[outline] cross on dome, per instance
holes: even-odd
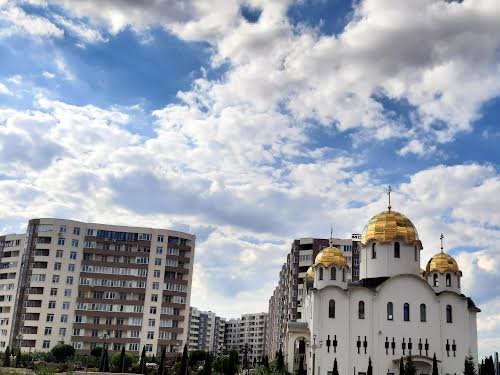
[[[387,192],[388,196],[388,210],[391,211],[391,195],[392,189],[390,185],[389,184]]]
[[[440,238],[441,244],[441,253],[444,253],[443,246],[443,242],[444,236],[441,232]]]

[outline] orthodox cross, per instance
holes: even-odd
[[[333,247],[333,228],[331,225],[331,232],[329,242],[330,247]]]
[[[443,242],[444,236],[441,232],[440,238],[441,244],[441,252],[443,252]]]
[[[389,204],[388,207],[389,212],[391,209],[391,195],[392,189],[390,185],[389,186],[387,191]]]

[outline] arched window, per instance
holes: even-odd
[[[372,245],[372,259],[375,259],[376,257],[376,245],[374,242]]]
[[[392,302],[388,302],[387,305],[387,320],[393,320],[393,304]]]
[[[434,274],[433,277],[433,285],[434,287],[438,287],[439,285],[438,274]]]
[[[323,269],[321,266],[319,269],[319,280],[323,280]]]
[[[364,301],[359,301],[358,306],[358,318],[361,319],[365,319],[365,306]]]
[[[333,266],[331,269],[331,280],[336,280],[336,268]]]
[[[422,322],[426,322],[426,306],[425,304],[421,304],[420,307],[420,321]]]
[[[329,318],[335,318],[335,302],[332,298],[329,302]]]
[[[399,242],[395,242],[394,245],[394,257],[396,258],[400,258],[400,244]]]
[[[346,280],[346,272],[345,267],[342,271],[342,281],[345,282]]]
[[[415,261],[418,261],[418,250],[416,245],[415,244],[414,251],[414,255]]]
[[[460,275],[457,275],[457,285],[459,289],[460,287]]]
[[[410,307],[408,303],[405,303],[404,306],[404,321],[410,321]]]
[[[446,319],[447,323],[452,323],[452,307],[451,305],[447,305],[446,308]]]
[[[451,287],[451,276],[448,272],[446,275],[446,285],[447,287]]]

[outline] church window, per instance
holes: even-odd
[[[408,303],[405,303],[404,306],[404,321],[410,321],[410,307]]]
[[[395,242],[394,245],[394,257],[396,258],[400,258],[400,244],[399,242]]]
[[[393,304],[392,302],[388,302],[387,305],[387,320],[393,320]]]
[[[323,280],[323,269],[321,266],[319,269],[319,280]]]
[[[364,301],[359,301],[358,306],[358,318],[361,319],[365,319],[365,306]]]
[[[376,257],[376,245],[374,242],[372,245],[372,259],[375,259]]]
[[[433,285],[434,287],[438,287],[439,285],[438,275],[436,274],[434,274],[433,277]]]
[[[426,322],[426,306],[425,304],[421,304],[420,307],[420,321],[422,322]]]
[[[446,285],[447,287],[451,287],[451,276],[448,272],[446,275]]]
[[[459,289],[460,287],[460,275],[457,275],[457,285]]]
[[[329,302],[329,318],[335,318],[335,302],[332,298]]]
[[[414,255],[415,261],[418,261],[418,250],[416,245],[415,244],[414,251]]]
[[[447,323],[452,323],[452,307],[451,305],[447,305],[446,308],[446,319]]]
[[[345,282],[346,280],[346,271],[344,268],[342,271],[342,281]]]
[[[331,280],[336,280],[336,269],[337,268],[333,267],[331,269]]]

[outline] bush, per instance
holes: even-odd
[[[113,368],[113,371],[120,372],[121,372],[121,362],[120,364],[121,358],[121,354],[122,353],[118,352],[114,354],[113,354],[111,358],[111,364]],[[124,370],[126,373],[134,362],[134,358],[131,354],[127,353],[125,353],[125,370]]]
[[[103,348],[102,346],[97,346],[92,349],[90,353],[91,355],[97,358],[100,358],[102,356],[102,352]]]
[[[61,343],[53,347],[50,352],[54,357],[55,361],[60,363],[63,362],[67,361],[67,359],[73,356],[75,352],[75,350],[73,346],[67,344]]]

